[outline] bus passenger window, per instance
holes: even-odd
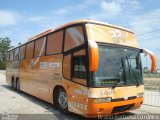
[[[26,53],[26,58],[32,58],[33,56],[34,46],[34,42],[29,43],[27,44]]]
[[[78,46],[82,45],[84,42],[84,36],[82,26],[75,26],[77,27],[73,27],[66,29],[65,36],[65,40],[64,51],[67,51]]]
[[[83,56],[77,56],[73,58],[73,77],[77,78],[86,79],[86,69],[85,62],[86,64],[85,60],[85,57]]]
[[[62,52],[62,48],[63,38],[63,31],[61,31],[53,33],[48,36],[47,45],[47,47],[46,54],[49,55],[60,53]]]
[[[19,60],[19,48],[16,48],[15,51],[14,56],[14,60]]]
[[[10,51],[9,55],[10,53],[10,61],[13,61],[14,51],[13,49],[12,51]]]
[[[43,56],[45,55],[45,51],[46,39],[44,36],[43,38],[41,38],[37,40],[36,39],[35,46],[34,57],[38,57]]]
[[[20,50],[19,59],[22,60],[25,58],[25,50],[26,46],[24,45],[20,47]]]

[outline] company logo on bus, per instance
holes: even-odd
[[[125,34],[121,32],[122,31],[115,29],[117,30],[110,30],[109,33],[112,37],[114,41],[114,43],[119,43],[121,41],[125,43],[126,41],[127,36],[128,38],[128,32],[125,32]]]

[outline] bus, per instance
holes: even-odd
[[[149,55],[151,59],[151,70],[156,71],[156,57],[152,51],[145,49],[140,49],[134,34],[131,30],[115,25],[103,22],[88,19],[86,20],[79,20],[68,23],[55,29],[51,29],[35,36],[29,39],[27,42],[9,50],[7,55],[6,72],[6,82],[13,88],[18,91],[22,91],[36,97],[53,104],[63,113],[75,113],[88,118],[93,118],[99,115],[110,115],[124,113],[141,107],[144,99],[144,85],[143,78],[142,63],[140,55],[144,53]]]

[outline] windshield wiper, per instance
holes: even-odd
[[[129,72],[129,77],[131,73],[131,64],[130,66],[129,61],[127,55],[126,58],[128,66]],[[136,86],[139,86],[139,82],[138,82],[136,74],[134,74],[136,81]]]
[[[129,63],[128,57],[126,55],[127,65],[128,63],[128,67],[129,77],[131,72],[131,67]]]
[[[120,72],[119,76],[120,74],[120,80],[119,78],[120,81],[116,83],[116,84],[112,86],[113,90],[117,85],[124,85],[125,84],[124,80],[125,76],[124,67],[123,58],[121,56],[122,69],[121,67],[119,74]],[[123,79],[122,77],[123,75]]]
[[[136,74],[135,76],[136,82],[136,86],[139,86],[140,84],[138,81]]]

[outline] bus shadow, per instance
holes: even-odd
[[[54,117],[54,120],[68,120],[66,119],[71,120],[119,120],[125,116],[132,116],[136,114],[129,112],[128,112],[124,114],[115,115],[107,117],[108,116],[105,116],[93,119],[92,117],[92,119],[88,119],[76,114],[72,113],[71,113],[67,115],[63,114],[64,113],[59,112],[55,106],[47,102],[35,97],[24,92],[20,92],[20,93],[17,92],[12,88],[8,85],[0,85],[3,87],[23,97],[27,99],[33,103],[36,104],[41,107],[45,109],[44,113],[40,114],[38,114],[39,117],[38,118],[36,113],[34,116],[34,114],[30,114],[30,116],[27,112],[26,116],[22,118],[24,118],[29,117],[29,116],[33,118],[35,119],[33,120],[38,120],[40,116],[41,116],[41,118],[45,117],[45,120],[53,120]]]

